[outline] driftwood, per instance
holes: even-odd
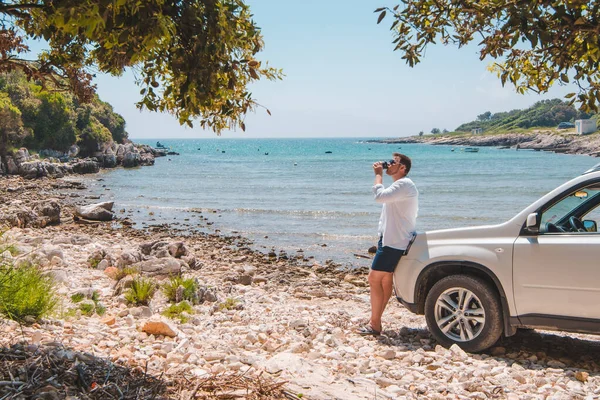
[[[0,400],[33,399],[63,399],[71,395],[81,400],[96,399],[136,399],[140,400],[153,399],[219,399],[223,400],[244,399],[299,399],[300,397],[285,389],[286,382],[273,380],[260,374],[250,377],[248,373],[225,373],[203,377],[180,377],[173,379],[151,376],[141,367],[131,368],[115,364],[105,359],[84,353],[80,353],[60,346],[39,347],[16,344],[9,348],[0,348]]]

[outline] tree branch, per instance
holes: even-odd
[[[28,4],[16,4],[0,5],[0,13],[7,13],[24,9],[31,9],[42,8],[46,5],[42,4],[38,4],[30,3]]]

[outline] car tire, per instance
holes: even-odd
[[[454,275],[443,278],[433,285],[426,298],[424,311],[428,327],[431,333],[440,344],[446,347],[456,344],[464,350],[471,352],[478,352],[490,347],[497,342],[503,332],[502,311],[496,291],[487,283],[479,278],[466,275]]]

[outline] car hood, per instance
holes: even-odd
[[[501,232],[506,234],[506,230],[515,231],[515,237],[520,229],[520,225],[508,222],[501,224],[449,229],[437,230],[423,232],[418,234],[418,236],[423,236],[429,241],[433,240],[460,239],[476,239],[498,236]]]

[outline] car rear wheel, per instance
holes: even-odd
[[[488,283],[478,278],[466,275],[453,275],[444,278],[437,282],[428,293],[425,304],[425,316],[429,330],[439,343],[447,347],[456,344],[466,351],[477,352],[485,349],[497,342],[503,330],[502,321],[502,312],[497,294]]]

